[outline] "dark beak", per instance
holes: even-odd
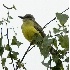
[[[18,16],[19,18],[24,19],[24,17],[20,16]]]

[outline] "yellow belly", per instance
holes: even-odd
[[[35,33],[39,34],[40,35],[39,31],[38,31],[32,26],[28,26],[24,27],[23,25],[22,30],[22,32],[24,36],[27,40],[31,42]]]

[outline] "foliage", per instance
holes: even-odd
[[[65,23],[66,23],[69,17],[68,17],[68,15],[65,14],[61,14],[61,13],[56,13],[56,16],[60,23],[58,24],[59,25],[59,28],[53,28],[54,36],[51,37],[50,36],[48,37],[48,41],[49,43],[47,43],[47,40],[45,41],[46,43],[45,43],[46,45],[44,46],[43,50],[46,50],[48,53],[50,52],[52,56],[52,60],[51,61],[54,61],[56,63],[56,66],[53,67],[51,67],[52,70],[56,70],[57,69],[57,70],[64,70],[63,64],[62,63],[63,61],[61,61],[61,59],[64,59],[64,56],[66,56],[66,58],[64,62],[69,62],[69,57],[66,56],[66,54],[68,54],[68,51],[69,51],[69,37],[68,37],[68,33],[69,31],[67,30],[67,26],[65,26]],[[58,49],[60,45],[62,48],[64,48],[64,50],[60,50]],[[45,59],[45,54],[47,55],[49,55],[46,53],[45,54],[42,54],[44,56]],[[49,62],[48,63],[45,63],[46,64],[50,65]],[[49,49],[49,45],[52,47]],[[51,38],[51,43],[50,43],[50,39],[49,38]],[[46,47],[48,46],[48,48],[44,49]],[[55,48],[52,48],[54,46]],[[40,52],[43,52],[40,50]],[[47,49],[49,50],[48,52]],[[55,37],[54,39],[53,37]],[[51,50],[51,48],[53,49]],[[44,61],[43,64],[44,64]],[[57,43],[59,43],[57,44]],[[48,45],[48,44],[50,44]],[[56,48],[56,50],[55,49]],[[54,51],[52,52],[52,51]],[[50,51],[51,50],[51,51]],[[46,67],[47,67],[47,66]],[[48,68],[49,68],[49,67]]]
[[[17,60],[15,61],[19,63],[17,64],[19,67],[19,68],[23,67],[21,68],[25,69],[24,64],[18,62],[17,54],[18,56],[19,54],[19,53],[15,51],[13,51],[11,46],[14,45],[12,46],[17,45],[18,47],[18,49],[20,45],[24,43],[19,42],[16,38],[16,36],[13,36],[13,38],[10,46],[9,42],[8,33],[8,27],[7,30],[7,34],[4,36],[7,36],[8,43],[7,44],[3,46],[2,41],[3,38],[2,33],[2,29],[1,27],[1,32],[0,45],[0,50],[1,62],[3,69],[8,70],[8,69],[5,64],[6,63],[6,59],[9,58],[13,61],[9,64],[12,64],[13,65],[13,69],[15,69],[14,64],[14,60]],[[2,24],[6,23],[6,25],[10,23],[10,19],[11,20],[14,18],[10,15],[9,10],[11,9],[15,9],[16,11],[16,7],[13,5],[14,6],[10,8],[6,7],[3,3],[3,5],[7,10],[8,8],[7,17],[8,18],[2,18],[1,22],[0,20],[0,25],[4,25]],[[7,55],[7,58],[4,58],[2,57],[5,50],[9,52]],[[10,27],[10,29],[11,29],[11,28]],[[13,28],[12,27],[12,29],[13,29]]]
[[[18,41],[17,40],[15,36],[14,35],[12,41],[11,45],[17,45],[19,49],[19,47],[21,44],[24,44]]]
[[[69,17],[67,16],[69,15],[58,13],[56,13],[56,17],[59,21],[61,23],[58,24],[59,28],[53,28],[54,36],[52,36],[52,35],[49,31],[49,34],[43,38],[38,37],[38,36],[35,38],[37,46],[39,47],[41,54],[45,57],[43,58],[45,59],[50,56],[50,53],[52,55],[51,58],[52,56],[51,61],[50,58],[48,62],[49,63],[44,63],[44,61],[43,59],[42,64],[47,67],[53,70],[57,70],[55,69],[60,70],[64,70],[62,62],[64,61],[60,60],[65,58],[63,57],[66,56],[66,55],[69,50],[69,41],[68,32],[70,31],[67,30],[67,26],[65,26],[65,24],[67,21]],[[50,62],[54,61],[56,64],[56,66],[52,67],[48,67],[52,64],[50,63],[49,62],[52,61]],[[70,62],[69,61],[69,57],[67,57],[64,62]],[[59,50],[59,46],[63,48],[65,49],[63,50]]]

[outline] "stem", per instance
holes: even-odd
[[[54,18],[46,24],[43,28],[43,29],[47,27],[46,26],[54,20],[56,19],[56,17]]]
[[[51,70],[51,55],[50,57],[50,70]]]
[[[2,41],[3,37],[2,32],[2,27],[1,29],[1,43],[0,47],[2,47]],[[1,54],[1,58],[2,60],[2,56]]]
[[[55,16],[53,19],[46,24],[45,25],[43,28],[43,29],[47,27],[48,23],[49,24],[57,18]],[[62,14],[68,10],[69,8],[69,7],[61,13]]]
[[[27,49],[25,53],[20,62],[21,64],[23,60],[28,52],[34,47],[35,47],[35,45],[30,49],[31,44]],[[16,70],[19,68],[18,64],[17,66],[16,64]]]
[[[36,46],[34,45],[33,47],[28,50],[29,51]]]
[[[10,47],[9,47],[9,51],[10,57],[11,58],[14,70],[15,70],[14,63],[13,64],[13,59],[11,57],[11,51]],[[8,27],[7,29],[7,33],[8,45],[9,46],[9,42],[8,33]]]
[[[26,54],[28,53],[30,46],[29,46],[26,51],[21,61],[20,62],[21,64]]]
[[[10,7],[10,8],[6,6],[3,4],[4,7],[8,9],[12,9],[14,7]]]
[[[1,29],[1,39],[2,37],[2,27]]]

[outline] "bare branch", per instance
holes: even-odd
[[[43,29],[47,27],[48,23],[49,24],[57,18],[55,17],[47,23],[43,28]],[[62,14],[68,10],[69,8],[69,7],[61,13]]]
[[[4,7],[8,9],[12,9],[14,7],[10,7],[10,8],[6,6],[3,4]]]

